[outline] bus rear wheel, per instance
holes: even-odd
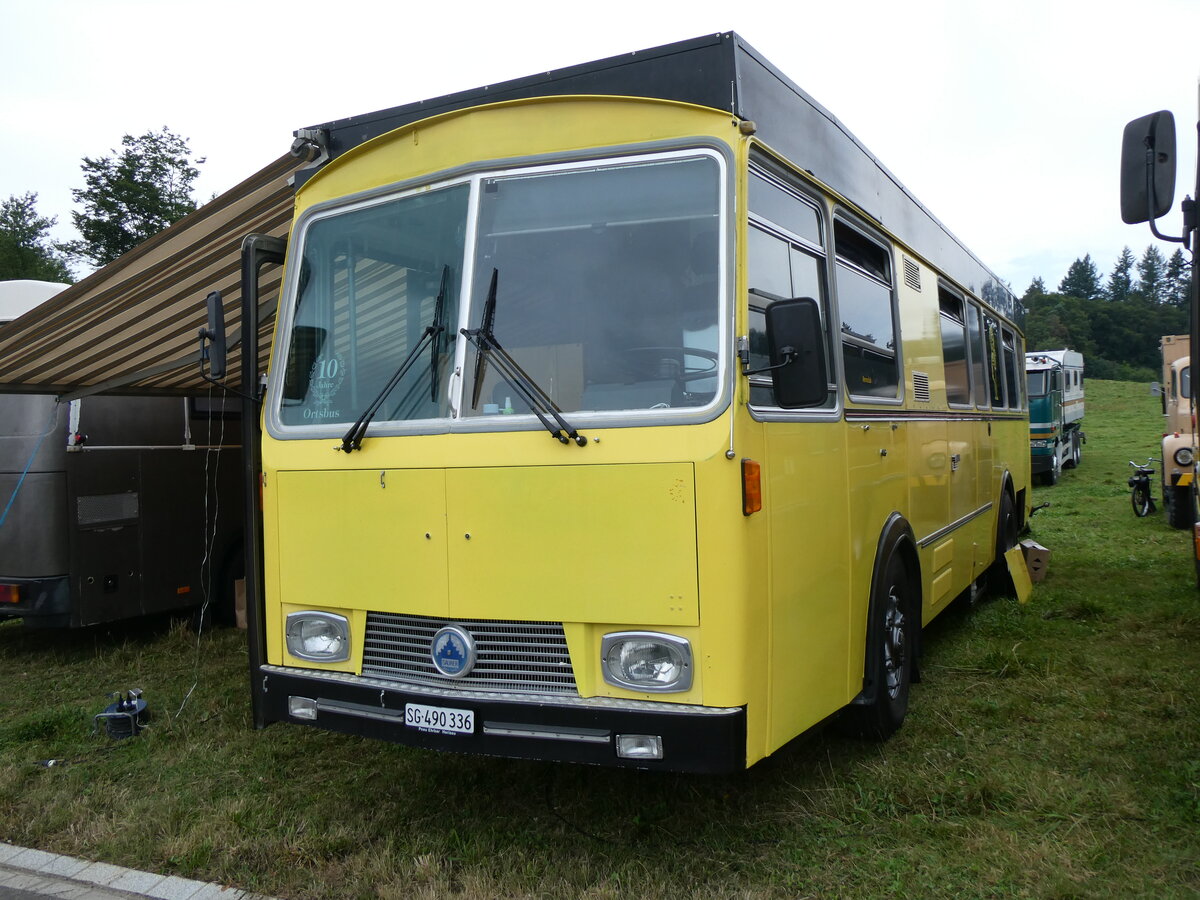
[[[907,714],[910,690],[914,675],[917,625],[914,600],[915,596],[904,560],[899,553],[893,552],[888,562],[883,580],[879,583],[879,595],[871,605],[875,612],[871,627],[874,631],[867,648],[875,657],[872,662],[878,675],[872,701],[846,707],[838,720],[838,729],[849,736],[881,740],[888,738],[900,728]]]

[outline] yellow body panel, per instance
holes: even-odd
[[[499,597],[519,610],[517,618],[562,619],[569,608],[571,621],[649,622],[667,626],[696,625],[699,621],[696,563],[694,480],[691,464],[671,464],[519,467],[452,470],[447,473],[446,509],[451,541],[448,563],[452,586],[449,616],[466,618],[494,616]]]

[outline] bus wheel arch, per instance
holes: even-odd
[[[882,531],[875,560],[867,618],[865,661],[862,692],[837,718],[838,729],[851,736],[885,740],[901,727],[907,712],[911,685],[919,680],[922,605],[920,570],[915,541],[907,521],[894,512]]]

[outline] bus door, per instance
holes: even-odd
[[[836,385],[820,408],[788,411],[776,405],[769,374],[750,377],[750,414],[761,423],[763,440],[762,479],[769,546],[759,555],[769,569],[766,580],[770,599],[769,746],[777,746],[846,703],[861,686],[849,686],[845,665],[849,642],[849,615],[847,601],[849,528],[847,498],[845,431],[840,419]],[[749,290],[749,369],[768,366],[765,311],[772,302],[790,297],[810,297],[820,302],[828,354],[832,318],[828,310],[827,264],[819,209],[780,171],[752,168],[750,180],[750,223],[747,234],[747,283]]]

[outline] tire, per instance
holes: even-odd
[[[1044,475],[1044,480],[1046,485],[1053,486],[1058,483],[1062,469],[1062,461],[1059,455],[1059,449],[1055,447],[1051,467]]]
[[[1067,459],[1063,462],[1063,467],[1073,469],[1077,468],[1081,460],[1082,451],[1081,450],[1081,442],[1077,432],[1072,434],[1071,439],[1071,445]]]
[[[1014,502],[1011,496],[1006,489],[1001,496],[996,528],[996,539],[994,560],[985,577],[986,596],[989,600],[1004,596],[1015,596],[1015,590],[1005,557],[1007,551],[1018,545],[1018,524]]]
[[[1145,517],[1153,511],[1154,507],[1149,485],[1144,483],[1139,482],[1134,485],[1131,494],[1131,501],[1134,513],[1139,517]]]
[[[1171,527],[1182,530],[1190,528],[1196,521],[1196,500],[1193,487],[1190,485],[1182,487],[1164,487],[1164,495],[1168,521]]]
[[[917,618],[915,598],[907,567],[900,553],[893,550],[879,584],[879,595],[872,598],[873,621],[870,626],[873,632],[868,639],[868,651],[876,655],[871,667],[880,674],[874,699],[867,703],[847,707],[837,721],[838,729],[852,737],[885,740],[900,728],[907,714],[911,684],[914,680]]]
[[[1004,490],[1000,503],[997,522],[996,555],[995,563],[1003,565],[1004,554],[1017,545],[1019,534],[1014,501],[1008,492]]]

